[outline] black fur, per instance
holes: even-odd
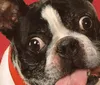
[[[20,68],[22,73],[27,80],[27,82],[31,84],[32,85],[42,85],[38,82],[43,79],[44,83],[46,79],[46,81],[52,81],[52,79],[48,79],[48,75],[46,74],[45,73],[46,55],[46,52],[48,48],[48,45],[51,43],[52,39],[53,36],[48,27],[48,23],[41,17],[41,12],[42,8],[46,6],[46,5],[50,5],[57,10],[60,16],[62,21],[65,26],[66,27],[73,31],[81,33],[87,36],[91,41],[95,41],[95,45],[99,45],[98,49],[99,48],[100,50],[100,45],[98,43],[100,40],[100,25],[96,15],[93,9],[91,8],[90,3],[89,1],[93,2],[91,1],[93,0],[86,1],[88,0],[47,0],[44,4],[43,1],[37,2],[30,5],[28,9],[27,5],[26,7],[25,4],[17,0],[16,0],[17,6],[19,7],[19,9],[18,13],[22,12],[18,18],[18,22],[16,23],[12,23],[14,24],[10,26],[13,28],[9,29],[8,27],[2,28],[2,27],[0,28],[1,32],[5,34],[10,40],[12,44],[13,49],[14,49],[12,54],[13,54],[12,60],[15,61],[16,57],[18,57],[19,63]],[[84,53],[83,48],[82,50],[80,46],[74,48],[80,49],[80,52],[76,52],[76,53],[72,55],[71,55],[72,53],[74,49],[72,49],[72,52],[70,51],[71,52],[69,56],[68,55],[69,60],[62,60],[62,64],[64,68],[67,64],[68,64],[67,69],[63,69],[64,73],[71,73],[76,70],[74,69],[81,68],[87,68],[84,64],[83,60],[80,58],[79,58],[76,60],[80,62],[75,63],[77,65],[73,65],[73,62],[75,62],[70,60],[74,60],[75,56],[74,58],[73,55],[82,56],[84,56]],[[42,39],[45,44],[45,45],[41,50],[37,51],[29,45],[30,42],[33,37],[38,37]],[[82,16],[89,16],[92,22],[92,27],[86,30],[80,30],[79,21]],[[60,53],[57,49],[57,51],[61,57],[65,57],[62,52]],[[56,78],[53,84],[47,84],[50,85],[54,85],[55,81],[56,83]],[[70,55],[72,56],[73,59],[70,59]],[[23,11],[21,10],[25,9],[25,11]],[[58,47],[58,49],[61,48],[62,47]],[[91,83],[87,85],[92,85]],[[46,83],[43,84],[46,85]],[[70,48],[66,49],[67,50]],[[21,3],[21,5],[19,4]],[[68,61],[69,63],[67,63]],[[17,2],[18,1],[18,4]],[[23,7],[25,8],[22,8]],[[35,81],[36,80],[38,81]]]

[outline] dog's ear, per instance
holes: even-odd
[[[2,32],[6,37],[7,35],[8,40],[9,39],[12,37],[13,33],[11,33],[15,30],[14,29],[15,24],[16,24],[20,21],[18,21],[20,17],[25,15],[27,12],[29,8],[28,7],[24,2],[23,0],[0,0],[0,32]]]

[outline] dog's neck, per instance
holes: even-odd
[[[9,68],[12,78],[15,84],[16,85],[25,85],[25,83],[23,79],[21,78],[20,74],[16,68],[17,67],[13,64],[12,59],[12,53],[13,51],[11,50],[14,50],[10,47],[8,58]]]

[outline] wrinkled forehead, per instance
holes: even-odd
[[[39,28],[41,27],[47,28],[47,27],[45,27],[46,25],[48,26],[49,23],[49,27],[50,26],[51,26],[50,24],[55,24],[57,26],[58,26],[57,24],[64,24],[64,25],[68,23],[69,23],[70,26],[69,20],[71,20],[76,17],[85,16],[83,15],[88,14],[92,17],[94,17],[95,13],[94,10],[89,1],[85,0],[73,0],[75,1],[71,0],[70,1],[68,0],[51,0],[53,1],[49,2],[46,4],[41,5],[37,4],[36,7],[34,5],[33,8],[29,11],[28,16],[29,21],[33,24],[32,25],[36,26],[36,28],[40,29]],[[58,22],[57,21],[60,23],[54,23],[54,21]],[[37,26],[41,26],[39,27]],[[33,28],[35,29],[35,27]],[[47,13],[49,14],[46,14]]]

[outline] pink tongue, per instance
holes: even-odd
[[[78,70],[76,71],[72,74],[63,78],[58,81],[55,85],[86,85],[87,79],[87,70]]]

